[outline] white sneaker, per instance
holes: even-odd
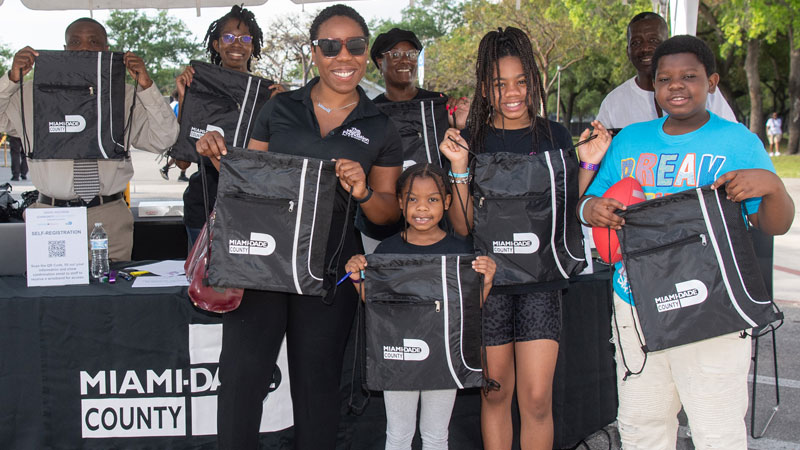
[[[780,156],[781,154],[778,150],[776,153],[775,151],[775,156]]]
[[[773,152],[769,152],[769,156],[771,157],[775,156],[775,153]]]

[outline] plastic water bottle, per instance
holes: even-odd
[[[97,279],[101,278],[103,275],[109,272],[108,247],[108,236],[101,223],[96,223],[90,236],[91,248],[91,274],[92,278]]]

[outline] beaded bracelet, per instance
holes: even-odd
[[[449,181],[453,184],[469,184],[472,180],[472,175],[468,173],[466,177],[457,177],[451,176],[449,177]]]

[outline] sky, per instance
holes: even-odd
[[[91,15],[88,10],[40,11],[31,10],[24,6],[20,0],[0,0],[0,24],[0,41],[15,52],[27,45],[37,49],[63,50],[64,38],[64,31],[67,25],[77,18]],[[314,12],[335,3],[344,3],[356,9],[369,22],[375,19],[399,19],[401,10],[408,5],[408,0],[374,0],[352,1],[339,0],[339,1],[305,5],[305,12]],[[201,41],[210,22],[230,11],[229,8],[203,8],[198,18],[195,8],[181,9],[170,9],[169,14],[182,20],[192,32],[197,40]],[[301,11],[302,7],[287,0],[268,0],[264,5],[249,7],[255,14],[261,26],[270,22],[270,17]],[[98,21],[105,22],[109,15],[107,10],[94,10],[93,17]],[[143,10],[154,16],[156,9]],[[231,5],[237,1],[231,0]]]

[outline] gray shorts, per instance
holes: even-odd
[[[503,345],[512,342],[520,342],[543,339],[559,341],[561,326],[561,290],[519,294],[494,294],[490,293],[483,307],[483,329],[485,345],[490,346]]]

